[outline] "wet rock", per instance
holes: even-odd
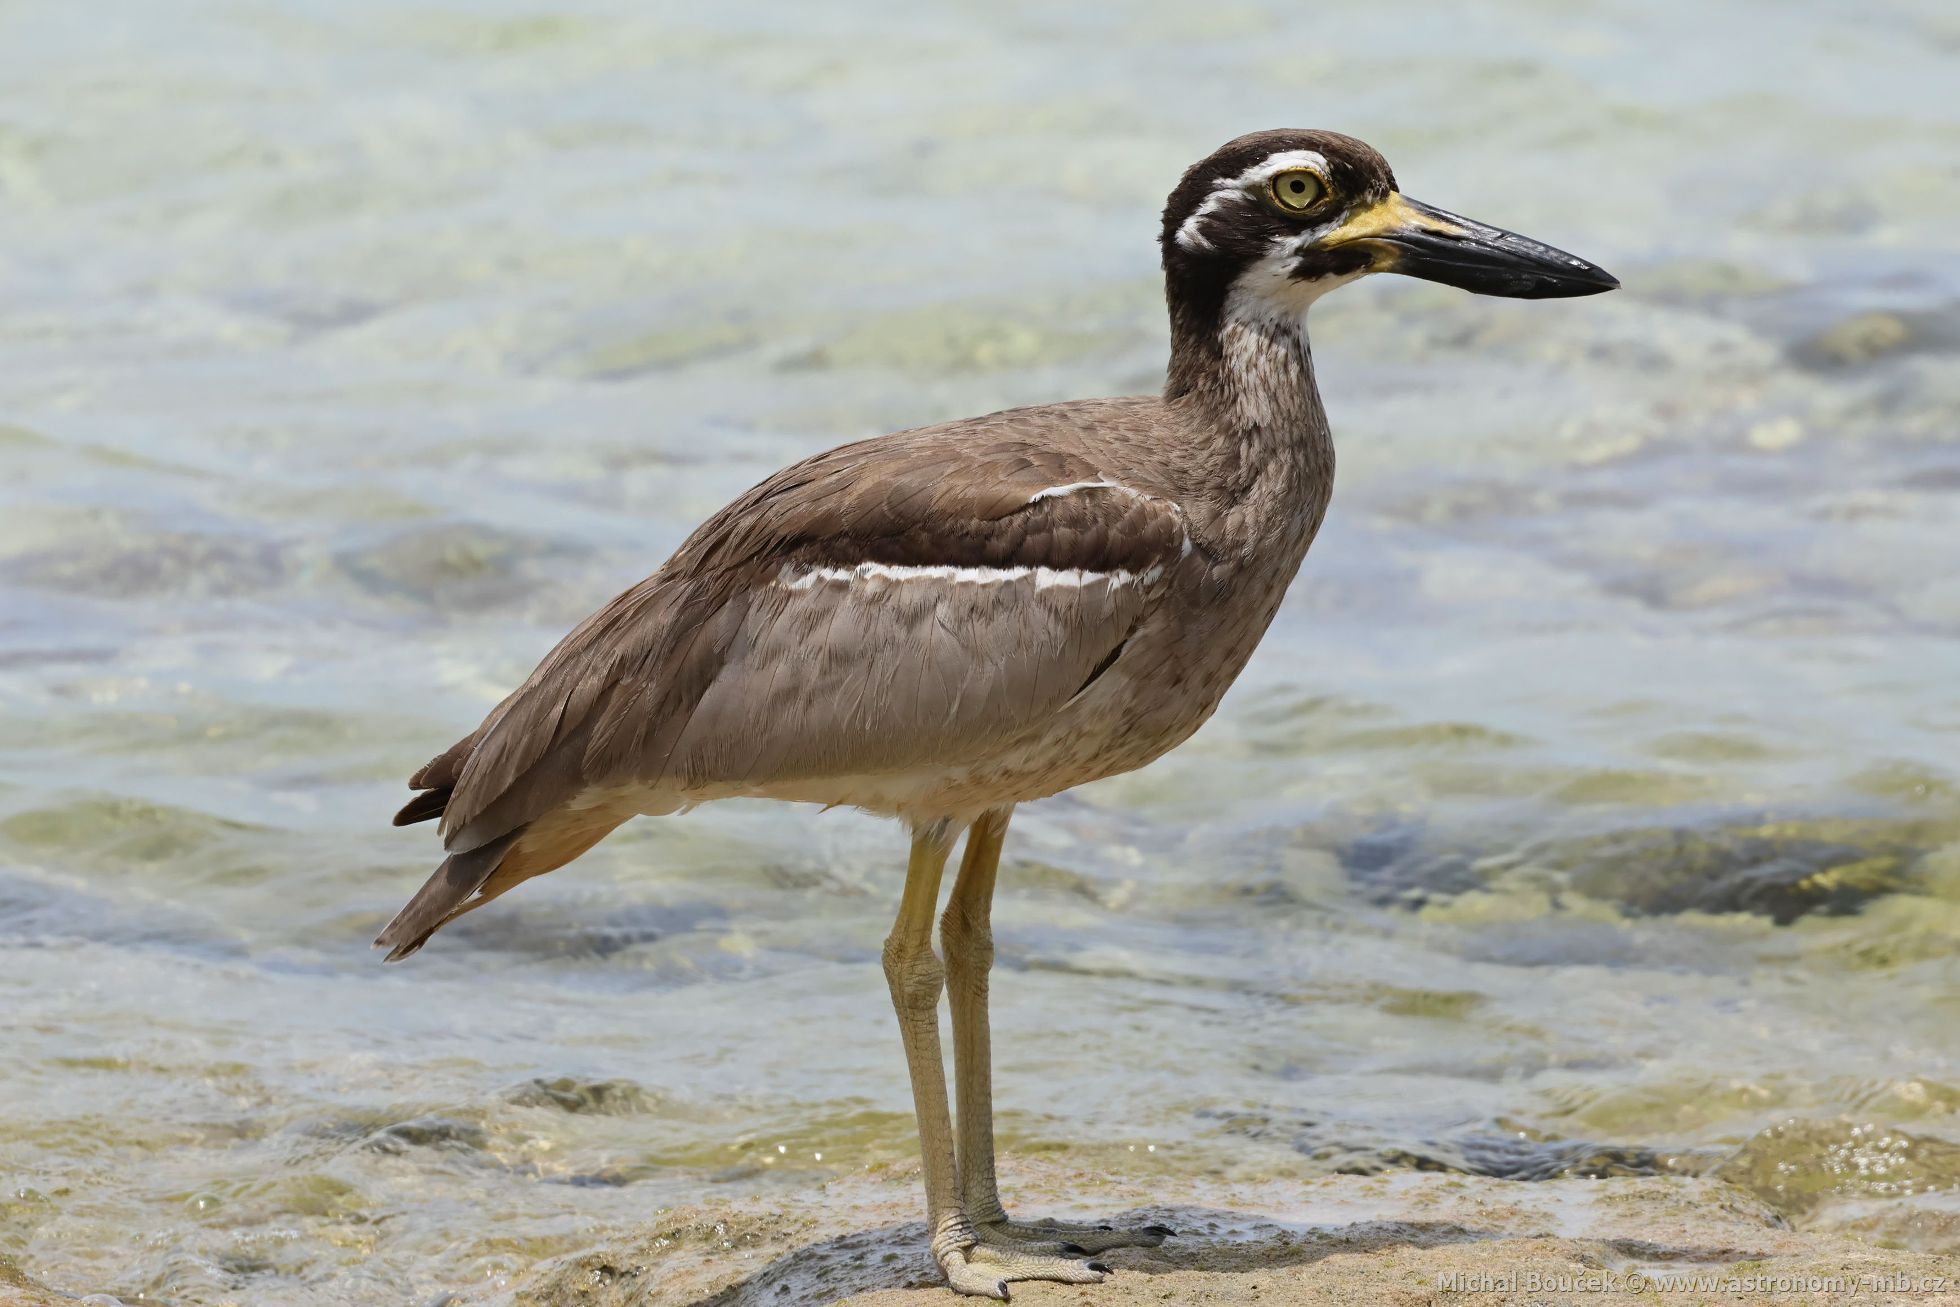
[[[1400,824],[1353,837],[1337,850],[1342,869],[1374,904],[1419,908],[1434,898],[1452,896],[1483,887],[1486,881],[1471,852],[1458,848],[1436,846],[1416,826]]]
[[[790,1248],[820,1220],[815,1214],[799,1217],[755,1211],[688,1208],[665,1215],[625,1247],[607,1248],[563,1259],[514,1297],[523,1307],[558,1307],[574,1303],[608,1307],[651,1302],[696,1302],[731,1307],[738,1303],[825,1302],[891,1280],[891,1268],[882,1255],[891,1241],[885,1231],[845,1236],[808,1249],[801,1265],[792,1259],[762,1260]],[[917,1273],[905,1279],[916,1284],[928,1281]],[[687,1297],[674,1291],[683,1284],[692,1286]]]
[[[1805,1225],[1810,1228],[1846,1234],[1872,1245],[1960,1257],[1960,1198],[1948,1194],[1937,1200],[1908,1204],[1887,1200],[1848,1204],[1825,1211]]]
[[[12,1257],[0,1254],[0,1303],[8,1307],[74,1307],[76,1300],[67,1294],[58,1294],[23,1271]],[[103,1295],[97,1295],[82,1301],[103,1304],[107,1307],[117,1307],[119,1300]]]
[[[1624,831],[1539,852],[1532,861],[1562,869],[1570,888],[1644,916],[1688,912],[1754,912],[1784,926],[1811,914],[1837,915],[1854,912],[1871,899],[1909,887],[1914,850],[1891,842],[1851,843],[1795,824],[1709,831],[1676,828]]]
[[[368,1136],[362,1146],[375,1151],[390,1154],[401,1154],[415,1148],[432,1148],[476,1152],[485,1151],[489,1142],[488,1133],[480,1127],[446,1117],[428,1116],[388,1125]]]
[[[1812,1120],[1793,1118],[1760,1132],[1714,1170],[1715,1175],[1755,1194],[1787,1216],[1801,1217],[1832,1200],[1902,1199],[1930,1193],[1951,1192],[1960,1187],[1960,1144],[1930,1136],[1914,1135],[1887,1125],[1846,1120]]]
[[[1027,1161],[1011,1164],[1003,1181],[1031,1214],[1066,1213],[1124,1224],[1165,1223],[1180,1233],[1156,1249],[1117,1249],[1100,1256],[1115,1273],[1093,1290],[1017,1283],[1015,1298],[1054,1304],[1094,1301],[1099,1307],[1160,1307],[1169,1302],[1231,1307],[1312,1302],[1352,1307],[1444,1301],[1464,1291],[1443,1289],[1445,1278],[1521,1283],[1528,1274],[1555,1283],[1548,1300],[1638,1304],[1660,1295],[1649,1280],[1629,1288],[1628,1275],[1725,1274],[1786,1277],[1951,1274],[1951,1267],[1926,1254],[1875,1248],[1830,1234],[1790,1229],[1751,1195],[1715,1180],[1671,1176],[1521,1183],[1455,1174],[1349,1175],[1255,1183],[1094,1175]],[[647,1227],[540,1267],[513,1294],[522,1307],[755,1307],[783,1303],[840,1303],[855,1307],[911,1307],[925,1288],[944,1298],[917,1219],[916,1169],[857,1175],[828,1185],[822,1204],[796,1216],[759,1197],[665,1214]],[[1598,1280],[1598,1286],[1569,1295],[1556,1290],[1557,1278]],[[1688,1301],[1731,1300],[1719,1291],[1673,1295]],[[1491,1291],[1493,1302],[1545,1297]]]
[[[231,598],[260,592],[283,583],[292,572],[283,549],[273,542],[245,537],[181,532],[157,532],[132,536],[90,536],[70,545],[23,554],[0,564],[0,576],[32,587],[107,599],[146,599],[168,594]]]
[[[1398,1140],[1349,1123],[1251,1113],[1220,1115],[1222,1133],[1246,1138],[1284,1141],[1323,1174],[1376,1175],[1400,1171],[1437,1172],[1523,1181],[1697,1173],[1716,1160],[1716,1155],[1675,1154],[1648,1147],[1556,1138],[1507,1122],[1495,1122],[1443,1138]]]
[[[472,611],[515,602],[543,584],[549,565],[583,555],[583,551],[565,543],[473,523],[454,522],[402,530],[373,545],[343,552],[337,558],[338,567],[367,594],[453,611]]]
[[[1810,915],[1845,915],[1889,894],[1924,890],[1931,854],[1946,837],[1935,823],[1814,819],[1712,828],[1657,826],[1615,830],[1581,838],[1509,845],[1497,834],[1475,842],[1414,823],[1395,823],[1351,837],[1337,848],[1342,867],[1351,882],[1376,904],[1419,908],[1485,890],[1530,890],[1546,911],[1557,911],[1570,892],[1638,917],[1692,912],[1757,914],[1784,926]]]
[[[1867,363],[1902,350],[1913,342],[1914,334],[1906,319],[1894,313],[1870,312],[1851,317],[1800,343],[1793,351],[1793,359],[1803,365],[1815,368],[1848,367]]]
[[[629,1080],[620,1079],[589,1081],[565,1076],[552,1079],[535,1078],[508,1091],[505,1099],[514,1105],[553,1108],[574,1115],[637,1115],[657,1110],[663,1105],[662,1096]]]

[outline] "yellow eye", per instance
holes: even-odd
[[[1270,193],[1275,203],[1283,210],[1296,213],[1309,209],[1321,199],[1325,192],[1324,183],[1316,173],[1305,169],[1296,169],[1282,172],[1274,176],[1269,184]]]

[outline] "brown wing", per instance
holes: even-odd
[[[830,538],[786,552],[747,593],[728,653],[663,757],[663,780],[687,789],[899,774],[977,762],[1062,706],[1107,666],[1164,587],[1183,546],[1183,524],[1169,503],[1111,487],[1079,487],[1062,496],[1034,499],[995,519],[977,520],[950,513],[895,536]],[[630,738],[616,743],[605,732],[595,737],[595,758],[645,757]]]
[[[898,768],[960,757],[956,750],[1008,734],[1065,702],[1119,647],[1187,541],[1178,511],[1165,500],[1111,486],[1086,456],[1061,453],[1022,434],[1046,409],[903,434],[836,449],[780,472],[712,518],[653,576],[617,598],[574,630],[477,731],[417,777],[451,785],[441,827],[452,852],[477,848],[596,787],[628,783],[683,786]],[[934,568],[996,578],[930,584]]]

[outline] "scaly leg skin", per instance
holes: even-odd
[[[1001,849],[1012,810],[1011,806],[984,814],[970,830],[961,867],[941,924],[954,1043],[959,1126],[957,1162],[962,1204],[982,1244],[1006,1252],[1053,1258],[1094,1253],[1125,1246],[1155,1247],[1174,1232],[1160,1224],[1127,1231],[1107,1225],[1015,1222],[1001,1206],[996,1178],[991,1095],[991,1045],[987,1003],[994,952],[991,930],[991,906]]]
[[[944,986],[944,972],[931,946],[932,917],[954,833],[947,823],[939,823],[916,831],[899,915],[884,948],[884,962],[908,1062],[919,1129],[932,1252],[956,1292],[1005,1299],[1012,1280],[1043,1279],[1082,1284],[1101,1282],[1105,1268],[1081,1260],[983,1245],[959,1203],[954,1149],[937,1015],[938,1000]]]

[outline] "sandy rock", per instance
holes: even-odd
[[[1010,1288],[1017,1303],[1136,1307],[1146,1304],[1438,1304],[1458,1299],[1490,1305],[1537,1302],[1797,1302],[1847,1298],[1855,1280],[1860,1302],[1937,1302],[1960,1288],[1960,1259],[1884,1249],[1834,1234],[1793,1230],[1755,1196],[1716,1180],[1664,1177],[1529,1184],[1429,1173],[1246,1184],[1184,1185],[1168,1204],[1144,1187],[1027,1163],[1013,1167],[1008,1186],[1028,1215],[1090,1214],[1119,1223],[1164,1222],[1180,1232],[1162,1247],[1102,1254],[1113,1274],[1099,1287],[1017,1282]],[[629,1307],[843,1303],[853,1307],[897,1307],[954,1301],[932,1273],[917,1215],[916,1174],[866,1172],[828,1186],[822,1205],[790,1216],[763,1199],[669,1212],[636,1237],[545,1265],[515,1297],[528,1307]]]

